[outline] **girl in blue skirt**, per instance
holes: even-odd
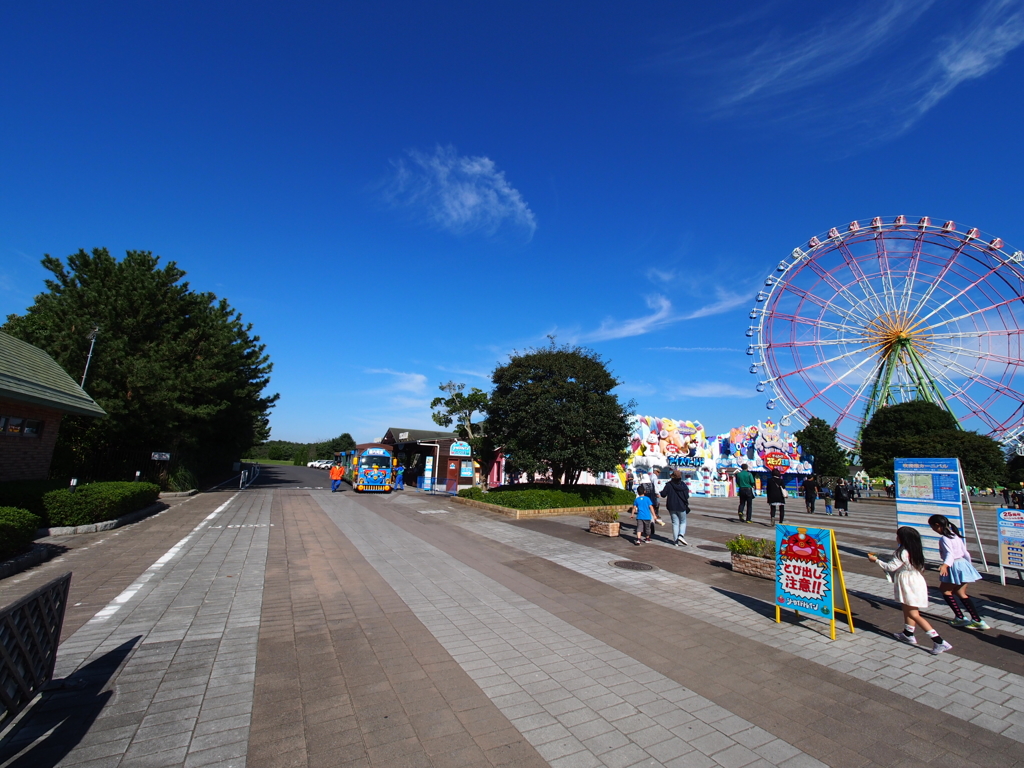
[[[939,536],[939,550],[943,563],[940,569],[940,587],[945,601],[956,617],[949,623],[953,626],[981,630],[990,629],[989,625],[981,618],[973,601],[967,594],[967,584],[981,580],[981,575],[973,565],[962,534],[954,523],[943,515],[932,515],[928,521],[929,525]],[[971,615],[970,619],[965,618],[956,598],[960,600]]]

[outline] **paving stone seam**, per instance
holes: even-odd
[[[765,644],[848,674],[932,707],[952,714],[1020,742],[1024,742],[1024,697],[1018,693],[1010,700],[1013,704],[1005,718],[996,721],[980,712],[967,713],[961,710],[949,710],[949,700],[934,701],[923,688],[907,682],[907,667],[912,664],[920,665],[926,676],[935,671],[951,675],[962,669],[967,680],[993,680],[987,692],[994,695],[1005,689],[1024,693],[1024,677],[992,667],[960,658],[950,653],[932,657],[922,649],[899,645],[885,637],[862,632],[852,635],[839,631],[836,641],[830,641],[819,622],[817,631],[811,628],[816,623],[805,619],[804,626],[786,623],[776,624],[751,607],[735,602],[727,605],[710,586],[667,571],[638,572],[619,570],[608,565],[608,553],[516,526],[464,513],[457,513],[448,520],[493,540],[516,548],[631,593],[641,592],[646,599],[726,629],[749,632],[747,636]],[[849,660],[859,653],[876,661],[875,669],[852,665]],[[759,604],[763,602],[748,597],[747,602]]]
[[[608,766],[630,765],[644,759],[664,764],[656,745],[678,738],[675,757],[693,751],[741,765],[764,759],[769,765],[781,765],[765,758],[774,752],[784,753],[786,761],[798,755],[803,765],[825,765],[804,752],[748,722],[557,617],[490,578],[391,523],[369,513],[353,501],[317,494],[315,498],[353,544],[519,731],[548,760],[586,755]],[[652,702],[664,702],[700,726],[698,734],[685,739],[686,730],[681,723],[678,732],[646,732],[660,725],[641,708]],[[592,720],[605,720],[617,736],[612,745],[558,719],[581,710]],[[601,656],[600,670],[611,668],[639,687],[635,692],[615,692],[591,673],[595,654]],[[743,723],[742,731],[762,744],[752,751],[715,724],[730,718]],[[529,637],[555,660],[542,663],[536,652],[528,653],[507,641],[518,634]],[[515,708],[532,701],[541,707],[543,714],[521,715]],[[552,690],[534,694],[524,687],[538,681],[551,681]],[[586,699],[575,693],[581,681],[589,683]],[[529,670],[525,677],[506,674],[514,666]],[[744,749],[745,760],[725,753]],[[714,733],[715,740],[699,741]]]

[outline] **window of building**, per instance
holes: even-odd
[[[40,436],[42,431],[44,422],[40,420],[27,419],[22,417],[6,416],[0,416],[0,436],[13,437],[17,436],[34,438]]]

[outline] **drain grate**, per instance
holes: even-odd
[[[645,563],[628,560],[624,560],[622,561],[613,561],[612,566],[628,570],[641,571],[653,571],[655,566]]]
[[[707,551],[720,552],[725,552],[729,551],[726,547],[718,545],[698,545],[697,548],[703,550]]]

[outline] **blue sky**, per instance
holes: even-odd
[[[701,421],[713,433],[770,415],[747,370],[745,329],[755,293],[781,257],[827,228],[878,215],[953,219],[1024,247],[1021,213],[1024,0],[807,2],[398,3],[7,3],[0,31],[0,314],[22,312],[42,286],[41,257],[97,247],[150,250],[186,269],[193,287],[223,295],[253,323],[276,365],[271,388],[282,396],[270,419],[276,439],[312,440],[348,431],[361,440],[380,436],[388,426],[431,427],[428,404],[444,380],[488,388],[488,373],[510,353],[556,340],[590,346],[605,357],[642,413]]]

